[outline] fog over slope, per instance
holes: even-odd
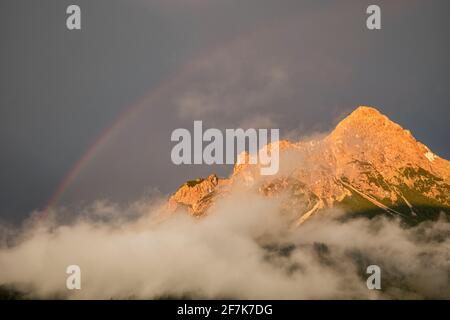
[[[162,211],[161,200],[147,199],[125,206],[100,201],[77,212],[78,218],[69,220],[60,218],[65,215],[62,209],[46,219],[32,218],[24,229],[13,234],[2,233],[3,242],[0,252],[0,282],[4,287],[18,289],[29,297],[94,298],[152,298],[171,297],[285,298],[313,299],[330,298],[450,298],[450,224],[444,216],[437,222],[425,222],[413,228],[402,227],[400,221],[381,217],[371,220],[363,218],[344,221],[340,218],[345,212],[331,211],[316,216],[298,228],[291,228],[279,213],[279,200],[245,192],[238,188],[227,197],[219,199],[211,214],[198,220],[182,212],[166,216]],[[365,268],[371,264],[378,264],[382,270],[382,291],[367,290]],[[78,264],[82,271],[82,289],[70,291],[65,288],[67,265]]]

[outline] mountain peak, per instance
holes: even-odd
[[[341,124],[362,123],[377,123],[381,124],[389,122],[393,123],[389,118],[373,107],[367,106],[359,106],[338,124],[338,128]]]
[[[379,138],[381,134],[390,136],[399,134],[402,136],[409,136],[408,131],[403,129],[401,126],[391,120],[375,108],[367,106],[360,106],[340,122],[338,124],[331,134],[331,137],[341,137],[350,135],[367,136],[375,137]]]
[[[416,140],[409,130],[405,129],[398,124],[392,121],[386,116],[373,107],[361,106],[354,110],[351,114],[341,121],[326,139],[334,151],[337,160],[343,167],[348,162],[356,159],[362,161],[373,163],[379,170],[387,172],[391,171],[394,176],[393,167],[396,171],[400,168],[410,166],[421,167],[443,177],[448,177],[448,162],[442,160],[429,150],[430,149]]]
[[[366,106],[360,105],[362,106],[359,106],[351,113],[355,115],[361,114],[368,115],[382,115],[379,110],[374,107],[370,106]]]

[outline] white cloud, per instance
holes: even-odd
[[[47,297],[57,294],[70,298],[151,298],[188,295],[211,298],[225,297],[242,298],[394,298],[447,298],[450,286],[448,270],[450,266],[450,225],[447,221],[429,222],[411,229],[403,229],[398,222],[384,219],[340,221],[333,219],[337,214],[327,214],[319,216],[295,230],[289,229],[278,210],[278,200],[264,198],[240,190],[221,200],[210,215],[202,219],[194,219],[182,212],[169,217],[163,214],[160,206],[144,201],[127,207],[97,202],[73,222],[35,221],[14,237],[8,236],[8,244],[4,243],[0,251],[0,284],[10,284],[39,297]],[[367,264],[378,264],[382,269],[382,287],[387,289],[384,293],[367,290],[363,271]],[[65,268],[72,263],[82,268],[82,290],[68,292],[65,288]],[[104,219],[110,214],[115,219]]]

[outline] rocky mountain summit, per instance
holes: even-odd
[[[349,215],[359,215],[372,216],[378,214],[403,217],[409,224],[435,218],[442,212],[450,214],[450,162],[437,156],[426,146],[419,142],[406,130],[372,107],[360,106],[338,124],[334,130],[323,138],[295,142],[284,140],[271,144],[268,148],[277,147],[280,151],[280,169],[277,175],[260,177],[258,165],[238,164],[229,178],[223,179],[213,174],[206,178],[185,182],[170,198],[168,204],[170,211],[185,207],[193,216],[201,216],[207,214],[217,198],[225,196],[238,184],[268,197],[283,197],[283,204],[279,210],[288,215],[294,224],[299,225],[312,216],[328,208],[336,208],[344,211]]]

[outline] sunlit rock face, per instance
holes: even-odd
[[[280,154],[280,169],[277,175],[261,177],[258,164],[237,164],[231,177],[223,179],[211,174],[208,178],[185,182],[170,198],[168,206],[173,211],[180,208],[186,208],[189,213],[195,216],[201,216],[207,213],[219,197],[224,197],[237,186],[249,189],[268,197],[283,197],[280,212],[287,213],[295,225],[302,224],[311,217],[329,208],[341,208],[346,214],[369,215],[382,213],[393,216],[400,216],[408,222],[413,223],[436,217],[442,212],[450,213],[450,162],[436,155],[427,147],[415,139],[412,134],[372,107],[360,106],[338,124],[332,132],[318,139],[294,142],[284,140],[268,145],[269,150],[274,147],[278,147]],[[246,155],[240,157],[245,159]]]

